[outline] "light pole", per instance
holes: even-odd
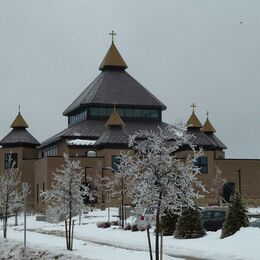
[[[104,193],[104,171],[106,170],[110,170],[110,168],[106,167],[102,167],[101,176],[101,210],[105,210]]]
[[[124,178],[122,174],[121,185],[121,213],[122,227],[123,230],[124,226],[124,219],[125,218],[124,214],[125,216],[124,211]]]
[[[24,248],[26,251],[26,223],[27,207],[27,196],[29,189],[29,187],[28,182],[24,182],[23,181],[22,186],[24,201]]]
[[[237,169],[236,171],[238,174],[238,188],[240,196],[241,197],[242,197],[241,182],[241,169]]]

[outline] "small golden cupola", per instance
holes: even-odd
[[[206,133],[213,133],[217,131],[215,129],[209,120],[209,116],[208,118],[209,113],[207,112],[206,111],[207,118],[201,130]]]
[[[116,47],[114,43],[114,37],[116,34],[113,30],[110,34],[112,37],[112,41],[111,45],[102,62],[99,68],[99,70],[103,71],[106,69],[116,69],[123,70],[127,69],[127,65]]]
[[[120,116],[116,110],[116,105],[114,105],[114,107],[113,111],[110,116],[106,124],[106,126],[111,127],[111,126],[115,126],[124,127],[125,125],[123,121]]]
[[[26,122],[22,116],[20,112],[20,107],[19,105],[19,110],[18,114],[13,122],[10,127],[13,128],[28,128],[28,126]]]
[[[13,128],[0,142],[0,144],[3,148],[12,147],[32,147],[34,148],[40,144],[27,130],[28,126],[26,122],[22,116],[20,112],[20,105],[18,114],[13,122],[10,127]]]
[[[195,111],[196,105],[194,104],[191,105],[192,109],[192,114],[188,120],[186,125],[187,125],[188,128],[201,128],[202,126],[202,125],[195,113]]]

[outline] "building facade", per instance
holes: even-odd
[[[20,112],[18,114],[11,126],[12,131],[0,141],[0,163],[1,171],[7,167],[7,158],[11,156],[16,165],[22,173],[22,182],[27,181],[31,186],[31,192],[29,196],[29,206],[36,211],[41,211],[46,207],[40,195],[41,191],[51,188],[52,174],[63,162],[63,153],[69,154],[71,158],[79,159],[84,172],[84,183],[93,183],[99,189],[97,200],[98,204],[106,202],[106,197],[100,187],[103,177],[113,174],[111,170],[116,166],[117,160],[116,156],[122,151],[128,151],[128,137],[139,130],[148,130],[157,131],[158,127],[164,128],[168,124],[162,121],[162,112],[167,109],[165,105],[130,75],[126,72],[127,66],[113,41],[99,68],[101,72],[94,80],[72,103],[62,114],[68,118],[68,127],[64,130],[40,144],[27,130],[28,126]],[[214,128],[207,115],[206,122],[202,125],[195,113],[195,105],[193,105],[192,113],[187,122],[188,132],[194,134],[193,143],[204,149],[204,155],[198,161],[201,171],[200,177],[209,192],[201,202],[205,204],[215,202],[214,195],[210,192],[216,172],[216,166],[220,169],[226,181],[224,189],[224,196],[228,199],[231,193],[236,189],[240,190],[244,198],[251,204],[258,204],[260,200],[260,160],[226,159],[225,154],[226,146],[216,137]],[[177,153],[181,158],[185,158],[190,151],[186,146]]]

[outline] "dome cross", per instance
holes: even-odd
[[[111,34],[112,42],[113,44],[114,41],[114,36],[118,35],[112,30],[109,34],[110,36]]]

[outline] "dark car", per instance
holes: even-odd
[[[224,222],[227,211],[227,209],[225,208],[206,208],[208,209],[203,209],[201,212],[201,219],[205,230],[210,231],[216,231],[222,228],[223,222]]]
[[[260,228],[260,219],[258,219],[250,223],[251,228],[252,227],[256,227]]]

